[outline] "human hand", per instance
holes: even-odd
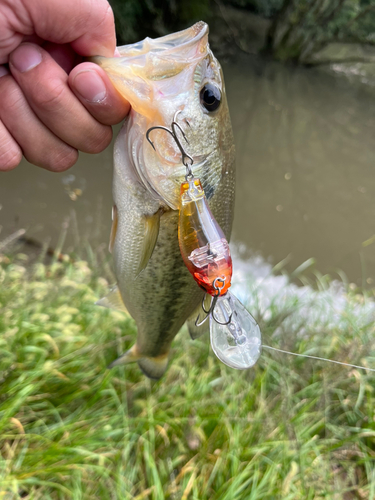
[[[120,122],[129,111],[129,104],[117,93],[105,72],[95,64],[81,61],[85,57],[96,55],[113,57],[115,49],[115,33],[112,9],[106,0],[0,0],[0,171],[10,170],[18,165],[23,154],[29,162],[52,171],[63,171],[71,167],[78,159],[78,150],[90,153],[98,153],[107,147],[112,137],[111,125]]]

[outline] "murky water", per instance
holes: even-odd
[[[266,63],[252,57],[245,57],[234,65],[227,64],[224,69],[237,149],[237,198],[233,240],[241,244],[245,254],[258,253],[276,263],[288,257],[287,269],[293,269],[310,257],[316,258],[318,269],[324,273],[342,269],[353,282],[371,284],[375,277],[375,96],[371,87],[350,83],[345,78],[320,71],[285,67],[275,63]],[[82,154],[76,167],[63,174],[53,174],[24,163],[14,171],[0,175],[0,241],[17,228],[26,228],[29,236],[41,241],[49,237],[52,247],[56,244],[63,227],[69,226],[64,249],[69,250],[88,241],[94,247],[107,244],[110,229],[112,153],[109,149],[100,155],[93,156]]]

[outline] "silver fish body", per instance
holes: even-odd
[[[112,235],[115,272],[121,297],[127,309],[137,324],[138,332],[136,344],[112,365],[136,361],[147,376],[159,379],[166,369],[171,342],[184,323],[199,308],[204,292],[199,288],[183,263],[178,244],[178,212],[180,187],[185,178],[186,170],[181,161],[181,154],[170,134],[162,130],[153,130],[150,135],[156,150],[146,141],[146,131],[153,126],[169,127],[178,110],[178,124],[183,128],[189,142],[186,148],[195,161],[192,167],[194,175],[200,179],[212,212],[229,240],[232,225],[235,184],[234,143],[221,68],[208,46],[208,26],[202,21],[187,30],[154,40],[150,39],[120,48],[121,57],[111,59],[97,58],[97,62],[106,70],[118,90],[132,104],[132,110],[116,139],[114,157],[113,197],[116,209]],[[220,90],[221,100],[218,109],[209,112],[202,104],[202,90],[209,83]]]

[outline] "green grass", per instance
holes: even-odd
[[[375,378],[373,373],[265,351],[256,367],[242,373],[222,365],[211,352],[207,336],[192,342],[184,328],[174,341],[169,370],[159,382],[152,382],[145,378],[135,364],[106,371],[107,365],[134,342],[136,329],[133,321],[121,313],[97,307],[93,302],[107,291],[108,283],[92,271],[85,262],[41,264],[25,268],[22,254],[15,259],[0,258],[0,499],[120,499],[222,500],[311,499],[375,499],[375,454],[374,387]],[[296,288],[289,286],[289,296],[276,295],[265,307],[261,282],[252,285],[252,311],[255,315],[257,302],[261,313],[260,322],[266,344],[374,367],[374,324],[363,311],[370,303],[368,297],[346,288],[346,305],[338,314],[334,303],[326,309],[329,282],[322,277],[318,280],[318,289],[308,305]],[[316,319],[303,320],[307,306],[315,310]]]

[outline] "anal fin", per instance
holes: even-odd
[[[114,367],[119,365],[126,364],[138,361],[140,358],[139,353],[138,355],[136,344],[131,347],[131,348],[118,358],[111,363],[108,367],[108,369],[110,369]]]
[[[148,378],[153,379],[160,379],[165,372],[168,366],[168,353],[157,357],[142,357],[138,352],[136,344],[131,347],[132,348],[127,351],[121,356],[111,363],[108,367],[108,369],[124,364],[128,364],[137,361],[139,366],[142,371]]]
[[[117,310],[124,312],[129,315],[129,313],[123,302],[118,286],[119,285],[115,285],[106,296],[97,301],[95,304],[96,305]]]

